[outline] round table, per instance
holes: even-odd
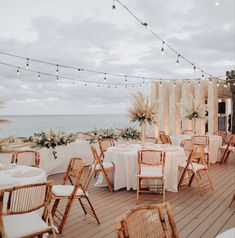
[[[115,166],[115,172],[109,172],[109,176],[114,186],[114,190],[125,188],[128,190],[132,189],[137,190],[137,177],[136,179],[137,171],[137,153],[141,148],[141,144],[134,144],[130,145],[121,145],[109,148],[105,154],[105,162],[113,162]],[[178,165],[186,161],[186,157],[183,148],[179,147],[180,146],[157,144],[150,144],[145,146],[145,149],[153,149],[165,151],[166,155],[165,166],[165,176],[166,174],[165,187],[167,191],[177,192],[178,178]],[[96,186],[104,186],[103,176],[100,173]]]
[[[13,165],[8,168],[9,169],[4,169],[0,170],[0,189],[2,189],[15,186],[30,184],[38,183],[47,181],[47,177],[45,171],[41,169],[33,167],[27,166],[17,165]]]
[[[207,135],[209,138],[209,145],[210,161],[211,163],[215,163],[218,161],[220,161],[221,153],[220,155],[220,150],[219,150],[222,145],[222,137],[217,135]],[[192,135],[186,135],[180,134],[178,135],[174,135],[170,136],[171,141],[173,145],[177,145],[180,146],[183,140],[187,139],[191,139],[192,137]]]
[[[235,238],[235,227],[233,228],[232,228],[222,233],[215,237],[218,238]]]

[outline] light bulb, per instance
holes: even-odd
[[[188,79],[188,85],[190,85],[190,81]]]
[[[19,66],[17,69],[17,75],[19,76],[20,75]]]
[[[179,61],[180,55],[178,55],[176,63],[177,66],[179,66]]]
[[[165,42],[162,42],[161,54],[164,55],[165,54],[164,50],[164,46]]]
[[[219,87],[219,81],[217,81],[217,87]]]
[[[127,76],[125,74],[125,82],[127,82]]]
[[[219,0],[215,0],[215,5],[218,6],[220,5],[220,1]]]
[[[162,87],[162,82],[160,80],[160,87]]]
[[[104,81],[106,81],[107,77],[106,79],[106,74],[105,72]]]
[[[29,58],[27,58],[27,62],[26,67],[27,71],[29,68]]]
[[[40,80],[41,79],[40,72],[38,74],[38,80]]]
[[[58,77],[59,70],[59,68],[58,70],[59,65],[57,65],[56,74]]]
[[[116,9],[115,0],[113,0],[113,2],[112,9],[114,14],[116,14]]]

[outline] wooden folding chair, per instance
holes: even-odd
[[[161,140],[162,144],[172,144],[171,140],[169,136],[169,135],[164,134],[160,134],[159,136]]]
[[[229,140],[226,144],[220,147],[221,151],[222,151],[222,155],[220,163],[226,163],[228,159],[230,154],[233,150],[233,146],[235,145],[235,135],[232,135]]]
[[[214,190],[210,176],[209,177],[208,167],[204,160],[205,156],[204,148],[202,147],[197,147],[192,151],[187,160],[187,162],[180,164],[178,168],[183,169],[183,172],[179,181],[178,186],[178,191],[183,185],[191,186],[192,183],[194,178],[196,179],[196,182],[200,191],[202,197],[203,194],[202,191],[202,187],[200,182],[201,178],[201,172],[205,172],[207,176],[209,183],[210,187],[214,192]]]
[[[182,134],[187,135],[193,135],[193,131],[191,130],[184,130],[183,129]]]
[[[163,202],[165,202],[165,182],[164,184],[165,176],[165,152],[157,150],[142,150],[138,151],[138,164],[137,185],[137,204],[138,204],[141,193],[155,193],[157,192],[162,194],[163,196]],[[147,183],[145,184],[142,182],[147,180],[151,180],[149,181],[155,180],[155,183]],[[147,188],[152,188],[150,189],[145,189]]]
[[[115,225],[118,238],[161,238],[165,237],[170,238],[179,238],[179,234],[172,213],[169,203],[161,203],[163,204],[140,205],[130,210],[120,218],[115,221]]]
[[[84,169],[84,165],[83,161],[79,158],[72,158],[69,163],[67,170],[63,179],[62,185],[54,185],[52,188],[52,194],[55,201],[53,206],[52,213],[53,217],[58,219],[54,221],[58,225],[58,229],[60,233],[62,232],[67,219],[75,199],[78,199],[83,210],[85,214],[89,214],[96,219],[97,223],[100,224],[99,220],[93,207],[88,197],[88,194],[81,184],[81,180]],[[67,200],[67,204],[65,208],[64,213],[61,213],[58,209],[58,205],[61,200]],[[68,186],[67,181],[71,182]],[[84,200],[88,203],[84,203],[83,201]],[[71,179],[74,178],[75,182]]]
[[[22,165],[27,165],[37,167],[41,166],[40,165],[40,153],[36,151],[32,150],[24,150],[20,151],[15,151],[17,152],[13,153],[11,163],[14,163]]]
[[[99,157],[96,150],[92,145],[91,148],[94,159],[93,162],[94,163],[90,166],[87,178],[84,186],[85,190],[87,190],[91,180],[94,175],[101,173],[103,174],[103,177],[109,188],[110,192],[114,192],[113,187],[111,183],[107,174],[107,172],[116,170],[115,169],[115,167],[113,163],[111,162],[106,162],[101,160],[101,156]]]
[[[205,153],[205,158],[204,158],[206,163],[208,166],[209,168],[210,164],[210,160],[209,145],[209,138],[208,136],[200,135],[196,135],[192,137],[192,142],[193,140],[194,147],[204,147]]]
[[[98,141],[100,152],[101,152],[100,157],[104,158],[105,153],[109,147],[115,146],[115,144],[113,140],[111,139],[104,139],[106,140],[102,140]]]
[[[42,235],[48,233],[53,235],[53,237],[56,237],[55,229],[50,208],[51,196],[52,181],[49,181],[45,183],[32,184],[14,187],[2,190],[0,190],[0,237],[6,238],[9,237],[33,237],[37,236],[42,237]],[[6,204],[6,209],[4,204]]]
[[[190,139],[186,139],[181,142],[181,147],[184,148],[185,153],[187,157],[188,157],[193,150],[194,149],[194,145],[192,140]]]

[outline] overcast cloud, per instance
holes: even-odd
[[[0,51],[53,62],[103,71],[144,76],[167,78],[195,78],[200,76],[199,72],[194,73],[187,63],[180,62],[180,67],[175,66],[176,56],[166,49],[165,56],[160,55],[161,43],[132,18],[122,7],[117,4],[117,12],[114,16],[112,9],[112,0],[29,0],[0,0]],[[215,6],[215,0],[147,0],[121,0],[142,19],[150,24],[151,28],[181,53],[196,64],[212,74],[219,76],[224,75],[226,70],[234,69],[235,53],[235,25],[234,0],[220,0],[220,6]],[[72,81],[58,80],[43,75],[39,81],[37,75],[29,72],[23,72],[17,77],[15,69],[0,65],[0,100],[5,101],[5,106],[0,112],[2,114],[67,114],[124,113],[129,104],[131,92],[142,90],[145,94],[150,95],[150,86],[130,88],[107,88],[107,86],[87,85],[77,83],[73,86]],[[102,81],[104,76],[89,73],[60,69],[61,75],[83,80]],[[55,67],[30,62],[30,66],[33,70],[51,73],[55,73]],[[24,61],[0,55],[0,61],[22,66],[27,65]],[[123,78],[107,77],[107,81],[118,82],[125,82]],[[142,82],[135,79],[129,79],[129,82]]]

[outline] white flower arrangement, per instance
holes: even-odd
[[[128,127],[123,129],[122,130],[120,134],[120,137],[125,140],[140,140],[141,133],[140,135],[140,133],[136,128],[132,127]]]
[[[34,133],[34,136],[30,136],[29,139],[29,141],[33,143],[33,146],[31,147],[37,147],[41,148],[45,147],[49,149],[50,148],[54,149],[53,150],[53,154],[55,159],[57,158],[57,154],[55,150],[56,146],[66,145],[70,143],[75,141],[77,137],[77,134],[60,132],[57,133],[52,131],[52,129],[50,129],[50,130],[47,134],[46,132]]]
[[[101,140],[107,139],[111,139],[116,140],[120,137],[116,134],[118,133],[115,133],[114,129],[109,128],[107,129],[95,129],[92,131],[86,134],[90,137],[89,138],[88,140],[89,140],[91,144],[95,143]]]

